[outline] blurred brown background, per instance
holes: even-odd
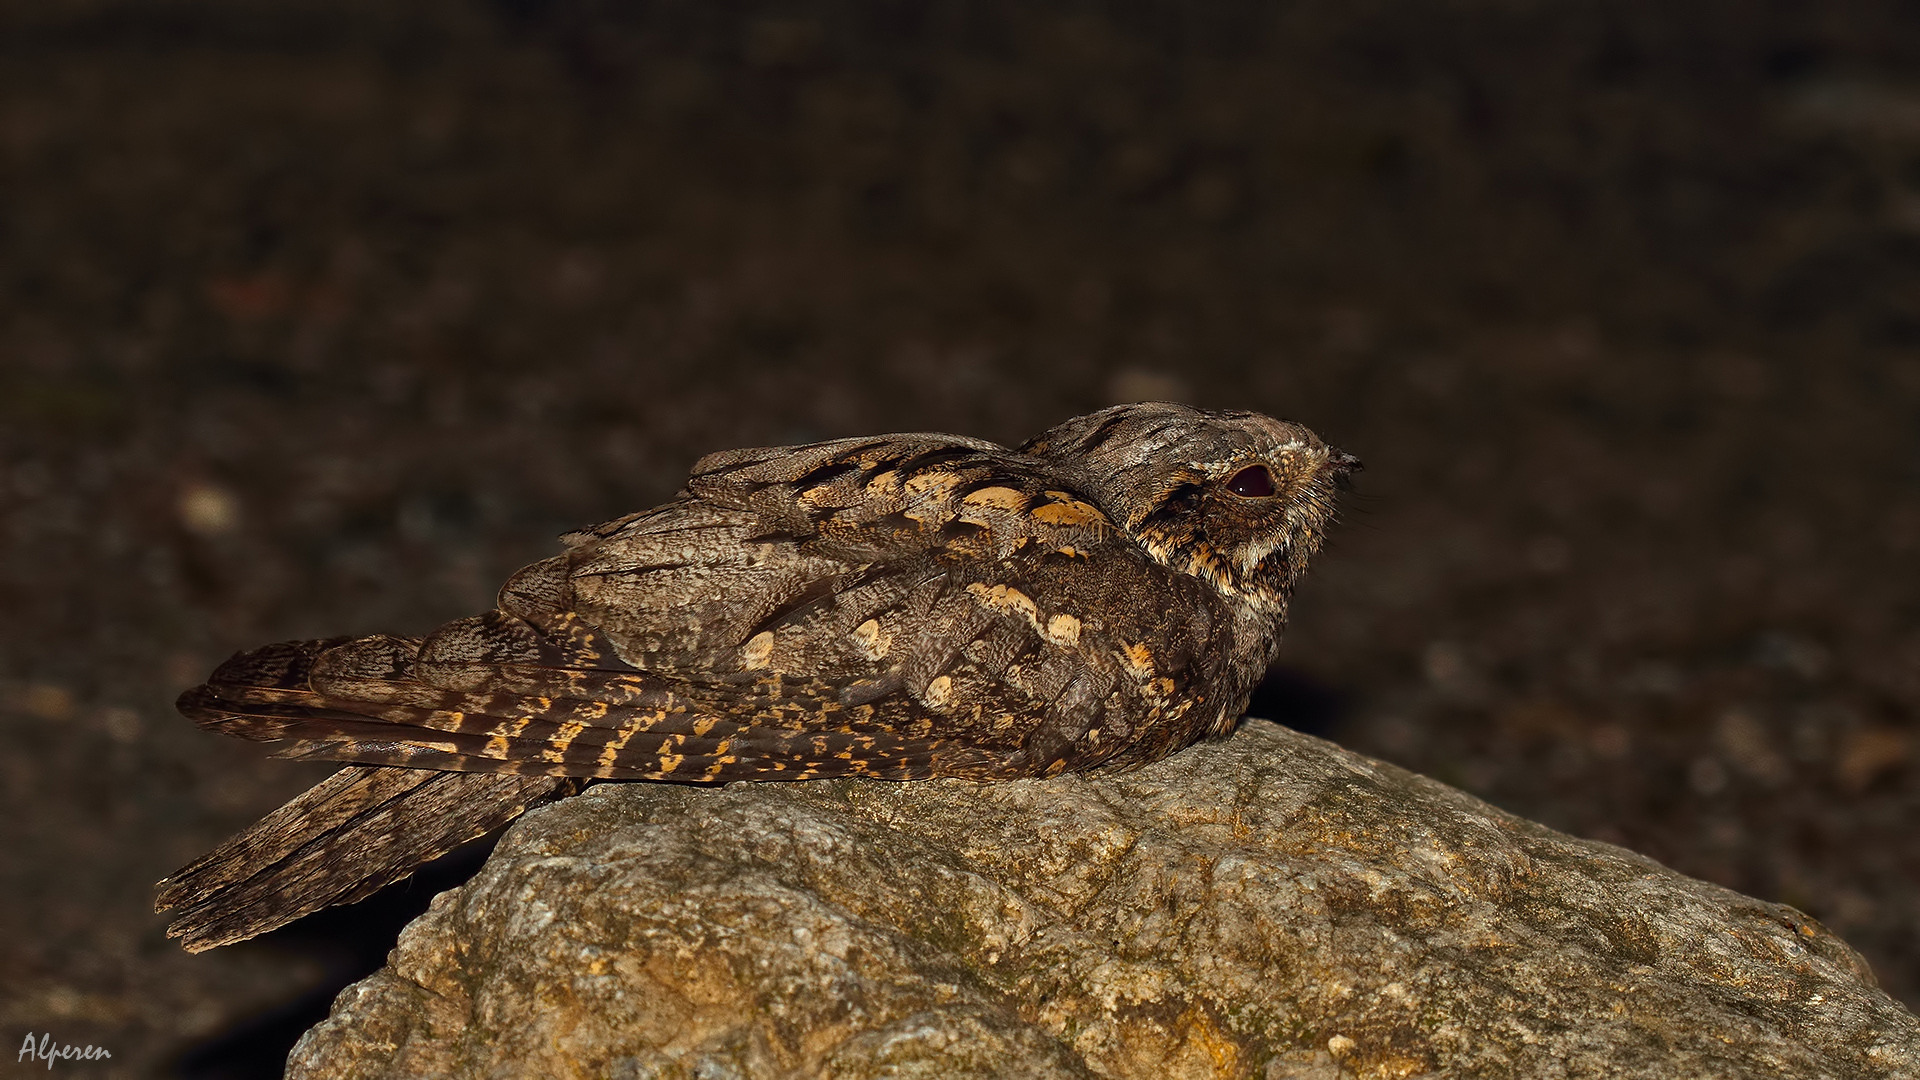
[[[0,1034],[106,1045],[116,1059],[69,1074],[262,1075],[458,866],[352,911],[195,959],[162,940],[149,884],[326,772],[193,730],[170,700],[234,649],[274,639],[429,627],[485,607],[507,572],[554,550],[554,533],[658,502],[707,450],[890,430],[935,428],[1014,442],[1067,415],[1138,396],[1259,409],[1305,422],[1367,461],[1361,492],[1300,597],[1281,671],[1255,709],[1461,786],[1515,811],[1816,915],[1865,952],[1892,993],[1920,1003],[1920,799],[1920,9],[1897,0],[1673,0],[1091,4],[478,0],[254,3],[42,0],[0,12],[0,778]]]

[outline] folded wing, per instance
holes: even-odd
[[[1157,743],[1180,738],[1179,724],[1149,724],[1195,708],[1185,689],[1206,683],[1211,595],[1153,563],[1049,466],[988,444],[945,436],[896,437],[732,453],[704,459],[677,501],[570,537],[570,551],[522,570],[502,590],[499,610],[451,623],[423,640],[388,637],[275,646],[237,657],[181,699],[181,709],[207,727],[243,737],[285,742],[280,755],[435,770],[687,782],[862,776],[896,779],[1032,775],[1158,756],[1132,736],[1150,727]],[[1181,618],[1157,612],[1144,626],[1114,623],[1139,605],[1103,601],[1143,590],[1185,601]],[[290,687],[279,671],[294,653],[306,658],[307,681]]]

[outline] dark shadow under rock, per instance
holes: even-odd
[[[1234,735],[1129,775],[1004,783],[835,781],[708,790],[648,784],[606,785],[531,815],[509,832],[481,873],[406,930],[386,969],[346,991],[291,1055],[291,1077],[582,1075],[629,1077],[917,1076],[1150,1077],[1881,1077],[1920,1071],[1920,1020],[1879,990],[1856,953],[1804,914],[1680,875],[1633,853],[1522,821],[1440,783],[1257,720]]]

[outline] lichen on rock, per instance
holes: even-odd
[[[1804,914],[1685,877],[1621,848],[1559,834],[1425,778],[1266,722],[1247,721],[1236,734],[1130,774],[997,783],[840,781],[704,789],[650,784],[607,785],[526,816],[467,886],[444,894],[402,936],[385,969],[347,990],[290,1057],[291,1077],[513,1076],[718,1077],[1255,1077],[1887,1077],[1920,1074],[1920,1020],[1879,990],[1857,954]]]

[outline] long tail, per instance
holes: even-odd
[[[167,935],[180,938],[186,951],[196,952],[255,937],[324,907],[358,901],[463,843],[488,832],[534,806],[572,793],[581,782],[552,777],[436,772],[377,766],[347,766],[222,845],[159,882],[156,911],[178,909]]]
[[[530,808],[576,792],[586,782],[576,778],[498,773],[445,772],[385,766],[352,765],[341,770],[218,847],[158,883],[156,911],[178,910],[167,932],[192,953],[250,938],[324,907],[360,900],[444,853],[507,822]],[[216,672],[213,683],[249,686],[294,697],[311,692],[308,681],[315,659],[341,640],[290,643],[240,655]]]

